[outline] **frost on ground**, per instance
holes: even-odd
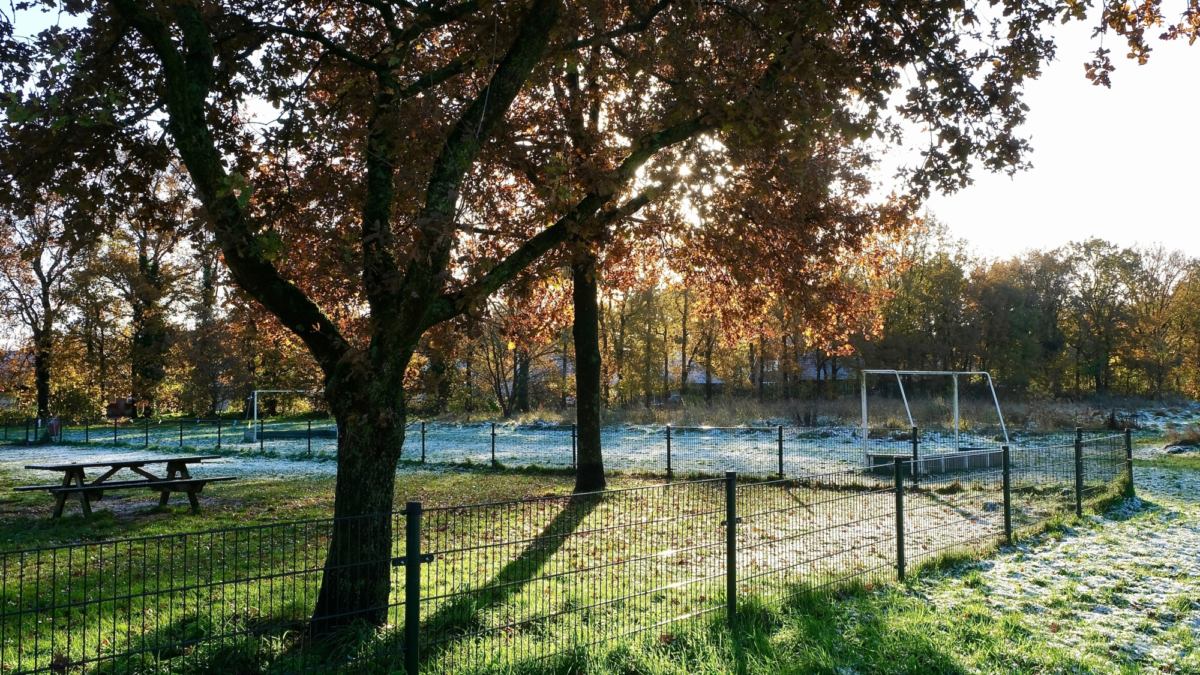
[[[1196,671],[1200,666],[1197,636],[1200,632],[1200,472],[1139,468],[1135,476],[1139,496],[1103,517],[1092,517],[1086,527],[1029,541],[1001,552],[995,557],[949,576],[930,576],[920,581],[917,590],[943,611],[954,612],[969,604],[977,606],[981,599],[996,620],[1005,614],[1017,614],[1034,635],[1042,635],[1051,647],[1068,650],[1097,673]]]

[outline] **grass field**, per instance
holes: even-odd
[[[893,526],[887,484],[849,476],[813,482],[740,485],[739,567],[748,600],[742,644],[718,667],[726,629],[709,618],[670,622],[688,614],[723,614],[722,483],[664,486],[661,481],[617,475],[610,487],[623,491],[580,506],[567,497],[573,478],[565,472],[441,468],[400,473],[395,501],[420,500],[428,511],[424,549],[435,553],[436,563],[425,566],[424,638],[431,671],[535,669],[644,672],[690,662],[714,668],[784,666],[768,647],[806,627],[792,625],[797,604],[779,599],[802,587],[836,589],[841,599],[894,612],[905,602],[901,589],[878,594],[894,576]],[[299,627],[315,594],[327,532],[321,528],[332,507],[332,481],[259,479],[213,486],[196,516],[177,506],[158,508],[151,495],[99,503],[97,518],[48,521],[49,496],[6,491],[20,476],[0,474],[0,550],[95,542],[83,556],[8,560],[3,591],[7,601],[28,604],[28,593],[61,593],[84,607],[54,612],[59,640],[37,640],[44,633],[27,614],[20,644],[12,644],[13,626],[6,629],[5,664],[102,658],[105,672],[135,672],[147,666],[146,659],[168,659],[172,672],[285,672],[301,664]],[[990,550],[999,535],[998,471],[924,481],[905,496],[910,566],[935,566],[949,556]],[[1032,524],[1068,508],[1065,485],[1048,484],[1015,493],[1017,525]],[[130,561],[115,538],[151,536],[152,560]],[[203,633],[227,638],[181,651],[166,645]],[[451,508],[456,505],[536,498],[507,507]],[[111,660],[131,645],[143,645],[143,655]],[[182,533],[241,527],[235,534],[187,535]],[[403,596],[402,574],[393,575],[394,603]],[[384,646],[396,638],[387,631],[366,642]],[[280,568],[287,574],[264,583],[255,579]],[[134,598],[88,605],[94,596]],[[615,639],[629,630],[642,630],[637,638]],[[631,670],[619,664],[630,659],[644,664]],[[833,602],[818,593],[803,602]],[[557,654],[548,660],[528,661],[536,654]],[[393,607],[392,627],[399,624],[399,607]],[[612,640],[592,646],[598,635]]]

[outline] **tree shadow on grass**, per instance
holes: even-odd
[[[602,495],[589,494],[570,497],[566,505],[527,545],[515,558],[510,561],[492,578],[480,587],[458,594],[440,607],[422,623],[422,658],[431,658],[442,652],[458,638],[487,630],[480,615],[486,610],[498,607],[521,592],[528,583],[532,581],[580,525],[602,501]]]

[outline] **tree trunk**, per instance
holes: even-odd
[[[147,415],[156,408],[158,388],[166,377],[166,367],[169,333],[165,314],[162,307],[163,281],[159,264],[142,252],[138,259],[138,278],[132,289],[132,332],[130,344],[130,355],[133,395],[135,405],[146,401]]]
[[[713,339],[710,335],[706,343],[705,358],[705,395],[706,403],[711,405],[713,398],[712,365]]]
[[[654,335],[651,324],[647,322],[644,343],[644,355],[643,364],[642,381],[644,400],[644,405],[647,410],[652,409],[652,364],[653,360],[652,347],[652,343]]]
[[[562,343],[561,358],[561,378],[560,405],[562,410],[565,411],[567,407],[567,362],[568,364],[566,339],[564,338]]]
[[[687,393],[688,386],[690,361],[688,357],[688,345],[689,299],[690,301],[688,290],[685,288],[683,292],[683,302],[681,336],[681,366],[680,389],[680,402],[683,403]]]
[[[664,349],[664,355],[663,382],[664,386],[663,399],[664,406],[669,402],[670,396],[670,384],[669,361],[671,350],[670,345],[669,329],[664,320],[664,331],[663,335]]]
[[[531,358],[527,350],[517,350],[515,355],[516,363],[514,381],[514,389],[515,409],[519,412],[530,412],[529,396],[530,382],[530,372]]]
[[[758,363],[758,398],[760,402],[764,400],[765,396],[765,383],[764,379],[766,352],[765,351],[765,337],[761,332],[759,336]]]
[[[51,358],[52,345],[50,336],[45,330],[35,338],[35,352],[34,356],[35,376],[35,383],[37,402],[37,417],[42,420],[49,417]]]
[[[601,385],[602,363],[599,340],[598,291],[596,260],[590,253],[583,253],[572,264],[574,319],[573,332],[576,367],[577,463],[576,493],[597,491],[606,488],[601,445]]]
[[[405,436],[406,414],[401,397],[391,396],[392,405],[378,406],[363,400],[336,413],[338,428],[338,475],[335,487],[334,523],[321,585],[310,628],[314,635],[325,636],[356,622],[376,626],[386,623],[391,589],[391,565],[393,534],[393,501],[395,473]],[[358,395],[366,391],[350,392],[355,399],[378,398]],[[336,405],[337,401],[337,393],[329,399]]]

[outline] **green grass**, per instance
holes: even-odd
[[[1179,470],[1200,470],[1200,453],[1187,453],[1189,454],[1169,455],[1163,455],[1148,459],[1134,459],[1135,473],[1137,467],[1149,467]]]
[[[616,476],[611,488],[641,488],[582,503],[563,498],[497,509],[458,509],[426,513],[424,550],[442,552],[424,570],[423,639],[448,638],[446,645],[425,650],[430,670],[563,673],[786,672],[970,672],[996,653],[1037,670],[1075,667],[1047,650],[1010,648],[1016,625],[976,623],[969,651],[956,646],[972,623],[939,616],[910,586],[890,585],[890,516],[891,494],[813,484],[746,486],[742,545],[756,551],[741,558],[743,577],[768,565],[793,571],[747,587],[767,594],[742,599],[742,621],[732,631],[717,618],[723,614],[723,484],[666,487],[636,476]],[[145,644],[175,672],[284,672],[304,658],[369,651],[398,640],[399,612],[392,612],[390,629],[351,631],[314,652],[297,629],[270,629],[278,621],[302,621],[311,610],[327,540],[323,530],[278,529],[273,524],[330,516],[333,481],[254,480],[213,485],[202,498],[203,511],[195,516],[178,506],[158,508],[152,495],[120,501],[88,522],[77,515],[51,522],[49,495],[8,492],[18,478],[0,473],[0,550],[89,542],[89,558],[7,561],[4,600],[28,606],[33,588],[50,589],[54,602],[145,593],[150,596],[46,613],[55,625],[91,626],[94,647],[108,654]],[[562,471],[442,467],[400,473],[394,501],[421,500],[426,509],[568,494],[574,478]],[[906,497],[914,510],[960,520],[965,533],[984,501],[998,499],[985,485],[965,482],[949,494],[915,489]],[[970,549],[923,555],[921,537],[911,538],[911,576],[950,574],[996,544],[993,536]],[[1058,486],[1020,495],[1018,526],[1030,537],[1034,521],[1065,506]],[[776,597],[814,582],[878,568],[877,572],[832,594],[810,593],[786,602]],[[155,536],[154,563],[130,559],[106,539]],[[21,659],[79,658],[84,644],[77,635],[72,648],[45,642]],[[260,525],[225,540],[170,536],[202,530]],[[176,653],[162,644],[203,634],[228,637]],[[276,570],[306,568],[312,571],[265,582],[237,581]],[[141,656],[101,670],[128,673],[142,668]],[[710,616],[652,627],[657,621],[709,610]],[[636,636],[588,646],[591,640],[650,627]],[[393,601],[404,595],[402,569],[392,575]],[[527,658],[565,645],[573,645],[548,661]],[[873,538],[879,545],[846,551],[845,543]],[[1067,522],[1053,518],[1047,533],[1061,536]],[[28,618],[18,631],[46,634]],[[778,544],[802,532],[802,545]],[[481,642],[460,638],[487,629]],[[9,664],[16,658],[6,643],[2,659]],[[806,555],[816,563],[788,568]],[[400,665],[390,659],[379,672]],[[188,587],[162,594],[172,584]]]
[[[111,493],[94,506],[95,514],[90,520],[83,517],[77,502],[68,502],[62,519],[49,519],[54,499],[46,492],[13,492],[12,488],[29,483],[29,476],[0,471],[0,551],[129,537],[166,535],[284,521],[326,518],[332,516],[334,480],[305,477],[303,481],[272,479],[241,480],[209,485],[201,495],[201,513],[191,514],[185,498],[176,494],[166,508],[157,507],[157,493],[134,491]],[[532,468],[512,470],[465,466],[401,472],[397,475],[394,500],[397,510],[407,501],[421,501],[426,508],[463,504],[489,503],[571,492],[575,477],[561,470]],[[656,482],[634,476],[618,475],[609,479],[612,487],[629,487]]]

